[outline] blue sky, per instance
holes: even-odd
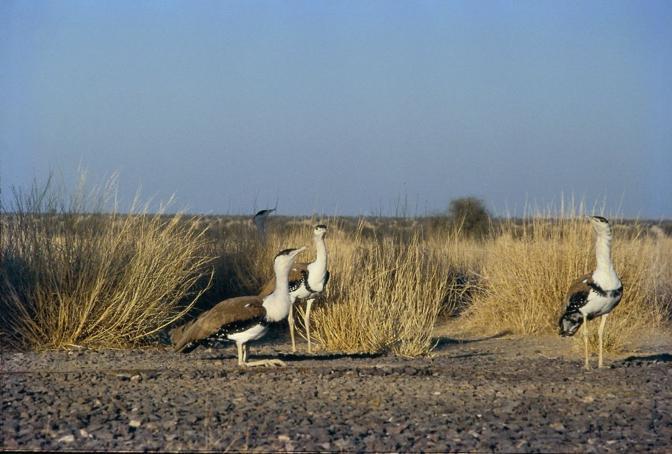
[[[391,214],[406,200],[408,215],[441,212],[453,198],[470,195],[483,198],[494,212],[521,212],[527,202],[547,206],[565,194],[606,205],[606,212],[649,218],[672,217],[672,9],[671,1],[180,1],[5,1],[0,2],[0,184],[6,196],[12,186],[23,187],[53,171],[74,182],[79,167],[87,168],[91,184],[119,172],[121,200],[129,201],[140,187],[144,196],[163,200],[176,193],[177,206],[192,212],[243,214],[278,203],[280,214]]]

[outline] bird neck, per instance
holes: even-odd
[[[263,244],[264,243],[265,243],[266,236],[265,227],[265,219],[261,217],[259,217],[254,219],[254,223],[256,227],[258,235]]]
[[[312,276],[316,279],[322,280],[325,273],[327,269],[327,251],[325,242],[324,237],[320,236],[316,236],[314,239],[316,248],[316,257],[315,261],[308,266],[309,278]]]
[[[610,289],[620,283],[614,269],[612,260],[611,259],[611,232],[605,232],[603,233],[599,233],[596,240],[596,258],[597,264],[596,269],[593,275],[594,280],[602,286],[606,286]]]
[[[273,321],[278,321],[282,320],[288,316],[291,303],[289,292],[289,284],[288,280],[290,268],[282,266],[274,266],[275,278],[275,286],[274,290],[262,303],[266,310],[267,314],[267,318]]]

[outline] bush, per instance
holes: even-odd
[[[490,227],[490,216],[483,201],[475,197],[462,197],[451,201],[449,206],[448,213],[453,223],[467,236],[482,239],[489,233]]]
[[[327,350],[353,352],[374,352],[385,350],[404,356],[416,356],[428,353],[433,348],[432,331],[449,289],[449,268],[445,258],[434,254],[426,241],[416,234],[406,243],[391,237],[368,241],[356,233],[353,237],[337,236],[331,239],[330,269],[333,277],[327,288],[327,304],[318,307],[313,316],[315,337]]]
[[[102,209],[113,196],[114,184],[101,191],[93,191],[87,195],[81,188],[66,200],[48,183],[41,188],[34,186],[28,194],[16,192],[13,205],[2,217],[0,272],[0,312],[3,340],[19,348],[45,349],[64,348],[72,346],[97,347],[117,347],[138,345],[183,315],[200,296],[195,286],[209,274],[206,267],[210,260],[203,255],[204,240],[203,231],[195,229],[195,224],[178,215],[147,214],[147,210],[134,210],[129,214],[119,214],[114,208],[107,214]]]

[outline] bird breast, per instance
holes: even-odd
[[[264,299],[263,303],[262,303],[266,311],[266,320],[273,322],[280,321],[288,317],[289,313],[291,302],[289,293],[277,297],[274,293]]]
[[[266,325],[261,324],[257,324],[244,331],[230,334],[227,337],[228,339],[236,342],[243,343],[253,340],[256,340],[264,336],[268,329]]]
[[[312,294],[306,287],[304,282],[302,280],[301,285],[300,285],[293,291],[291,293],[292,297],[296,299],[303,299],[308,298]]]
[[[604,294],[600,294],[594,290],[591,289],[586,303],[580,310],[581,313],[591,318],[606,314],[612,311],[621,300],[621,293],[614,290],[608,291]]]
[[[310,272],[308,276],[308,285],[311,290],[316,293],[320,293],[324,290],[324,286],[326,274],[326,270],[322,272]]]

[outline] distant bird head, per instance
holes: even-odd
[[[559,321],[559,334],[564,337],[573,336],[579,328],[583,322],[583,316],[578,312],[574,312],[569,314],[565,314]]]
[[[277,270],[289,270],[294,262],[296,256],[301,252],[306,249],[306,247],[302,247],[297,249],[286,249],[279,252],[276,256],[274,260],[274,268]]]
[[[600,234],[601,233],[610,233],[611,230],[609,222],[607,219],[601,216],[591,216],[590,219],[591,224],[596,233]]]
[[[253,222],[257,223],[266,219],[271,213],[275,211],[275,207],[274,209],[266,209],[258,211],[253,217]]]
[[[314,227],[314,228],[313,232],[315,236],[321,237],[325,237],[327,232],[327,226],[323,224],[319,224]]]

